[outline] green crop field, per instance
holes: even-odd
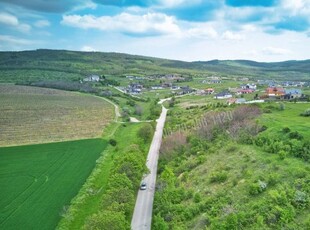
[[[40,143],[45,143],[59,141],[93,138],[101,136],[103,128],[113,119],[114,109],[112,105],[100,98],[89,95],[80,94],[51,89],[0,84],[0,142],[0,146],[5,146]]]
[[[73,141],[57,143],[0,148],[0,167],[1,171],[0,176],[0,229],[12,230],[21,229],[55,229],[59,220],[64,213],[71,200],[77,193],[95,166],[96,161],[107,145],[107,142],[100,139],[86,139],[88,140]]]

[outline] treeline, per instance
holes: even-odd
[[[93,214],[86,222],[84,229],[102,229],[121,230],[130,229],[130,223],[135,201],[135,197],[137,189],[139,186],[142,175],[147,172],[143,155],[145,155],[137,145],[132,145],[127,148],[123,154],[116,157],[113,162],[113,169],[108,180],[108,185],[106,191],[101,200],[101,207],[98,213]]]

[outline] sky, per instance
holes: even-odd
[[[269,62],[289,60],[299,60],[310,59],[310,0],[143,0],[0,0],[0,51],[13,51],[43,49],[61,49],[83,51],[117,52],[188,61],[204,61],[216,59],[225,60],[244,59]]]

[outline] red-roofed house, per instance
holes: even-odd
[[[285,91],[284,88],[280,87],[269,87],[266,89],[266,93],[267,95],[272,97],[273,96],[283,96],[285,95]]]

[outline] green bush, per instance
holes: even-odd
[[[220,182],[225,182],[227,180],[228,176],[226,171],[223,171],[219,172],[213,172],[210,177],[210,182],[212,183],[217,182],[222,183]]]
[[[109,142],[110,145],[115,146],[117,145],[117,141],[114,139],[110,139]]]
[[[300,114],[300,115],[305,117],[309,117],[310,115],[310,108],[306,110],[304,110],[306,111]]]
[[[266,190],[267,186],[267,183],[264,182],[259,180],[260,181],[251,184],[249,188],[249,194],[252,195],[257,195],[261,193],[265,190]]]
[[[146,142],[150,140],[152,138],[154,130],[151,124],[148,123],[146,124],[140,128],[138,132],[138,136]]]
[[[303,136],[297,131],[293,131],[295,132],[290,132],[289,134],[289,138],[292,139],[302,140],[303,138]]]

